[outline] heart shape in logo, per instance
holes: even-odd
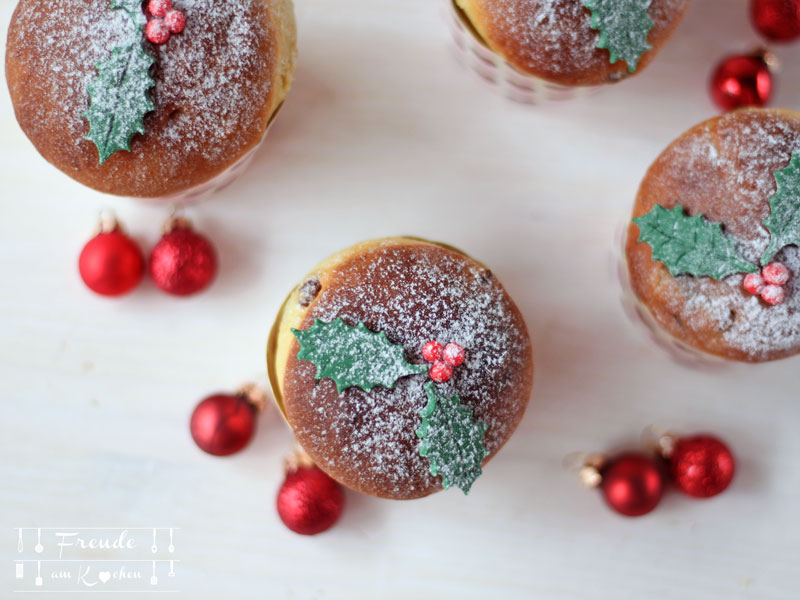
[[[103,571],[98,574],[98,578],[101,582],[105,584],[106,583],[110,580],[111,576],[110,572],[106,571]]]

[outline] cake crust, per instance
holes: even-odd
[[[590,27],[591,11],[584,7],[584,0],[454,0],[483,41],[493,50],[522,72],[565,86],[590,86],[619,81],[631,75],[623,60],[611,65],[608,50],[597,48],[599,33]],[[653,0],[647,13],[655,23],[647,38],[652,48],[643,54],[636,70],[637,74],[650,63],[679,24],[689,4],[689,0]]]
[[[489,453],[484,462],[488,462],[513,433],[528,405],[533,379],[532,349],[523,318],[501,285],[486,268],[451,248],[410,238],[394,238],[364,243],[335,256],[313,271],[292,292],[275,328],[279,331],[269,355],[270,372],[276,396],[297,439],[318,466],[344,485],[363,493],[391,499],[420,498],[441,489],[440,478],[430,475],[430,463],[419,455],[420,442],[415,433],[421,422],[419,412],[427,403],[423,387],[427,374],[401,378],[394,390],[375,388],[369,392],[352,387],[339,394],[332,379],[315,380],[316,365],[296,358],[300,347],[288,329],[308,329],[316,318],[328,323],[340,317],[351,327],[362,321],[370,330],[385,333],[391,342],[402,345],[409,363],[426,364],[420,352],[426,341],[457,342],[465,348],[468,358],[447,383],[438,384],[443,393],[460,396],[462,403],[473,411],[474,418],[490,426],[483,441]]]
[[[87,86],[97,73],[95,65],[109,56],[112,48],[130,42],[134,29],[124,11],[111,9],[108,0],[20,0],[12,17],[7,39],[6,76],[17,120],[25,133],[45,159],[74,179],[103,193],[140,197],[159,197],[186,191],[219,175],[261,141],[270,119],[287,94],[294,68],[296,33],[291,0],[174,0],[173,6],[186,14],[186,29],[159,47],[145,41],[146,50],[158,59],[151,73],[156,82],[150,93],[156,108],[144,117],[145,133],[133,135],[130,152],[117,152],[101,165],[95,144],[85,139],[90,127],[83,115],[89,106]]]
[[[774,172],[788,167],[793,152],[800,153],[800,113],[784,110],[745,109],[706,121],[692,128],[669,146],[648,170],[639,190],[633,212],[634,218],[647,214],[657,203],[667,209],[681,205],[689,216],[704,214],[709,221],[721,223],[724,232],[735,240],[738,252],[756,266],[769,243],[770,233],[763,225],[771,210],[769,201],[777,189]],[[629,226],[625,252],[633,291],[663,329],[673,337],[702,352],[738,361],[759,362],[778,359],[797,354],[800,350],[800,248],[787,245],[775,258],[790,268],[792,275],[786,287],[787,301],[777,306],[770,306],[744,289],[744,274],[736,274],[717,282],[707,277],[672,276],[662,263],[653,261],[651,246],[639,241],[639,227],[633,223]]]

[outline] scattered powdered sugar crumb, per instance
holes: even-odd
[[[583,0],[488,0],[488,11],[492,29],[496,35],[516,40],[520,55],[526,67],[533,69],[546,67],[548,71],[555,73],[588,71],[596,64],[598,59],[597,43],[600,33],[590,29],[590,12],[585,8]],[[686,8],[689,0],[654,0],[647,12],[658,28],[668,27]],[[585,27],[577,27],[578,23],[585,23]]]
[[[680,190],[692,190],[684,197],[675,199],[676,203],[691,207],[691,214],[703,213],[712,221],[722,222],[726,233],[735,239],[740,254],[753,264],[760,265],[760,259],[769,244],[770,236],[762,221],[771,213],[768,201],[776,192],[775,171],[786,167],[793,152],[800,152],[800,126],[776,114],[750,112],[722,117],[716,126],[703,128],[687,138],[676,142],[659,161],[667,167],[655,185],[669,189],[675,181],[685,181]],[[744,290],[744,273],[731,276],[721,285],[707,278],[679,277],[682,296],[689,299],[682,305],[678,298],[666,298],[688,329],[705,329],[710,325],[722,334],[727,344],[761,361],[773,353],[800,348],[800,247],[786,246],[775,258],[789,268],[792,277],[785,288],[788,297],[781,305],[771,306]]]
[[[426,365],[421,353],[422,345],[431,340],[459,343],[466,351],[466,360],[446,383],[436,385],[443,394],[460,396],[463,404],[473,410],[473,417],[489,426],[483,442],[491,453],[506,440],[524,408],[497,399],[510,397],[521,384],[530,341],[520,328],[502,288],[488,271],[474,264],[464,276],[464,260],[439,253],[417,253],[413,261],[390,245],[378,249],[366,270],[350,288],[323,291],[311,310],[310,317],[329,322],[339,317],[352,326],[362,319],[372,331],[385,332],[392,343],[402,345],[409,362]],[[422,386],[429,378],[426,374],[401,378],[395,389],[376,388],[369,393],[353,387],[336,396],[336,405],[330,405],[332,383],[325,380],[318,381],[308,402],[320,416],[319,420],[294,429],[305,445],[322,448],[334,438],[346,470],[356,473],[366,488],[376,481],[392,486],[395,494],[409,494],[408,481],[430,481],[430,462],[418,455],[420,442],[415,433],[422,420],[418,414],[429,402]],[[312,364],[300,362],[297,374],[300,378],[313,377],[315,369]],[[319,429],[327,422],[333,430]]]

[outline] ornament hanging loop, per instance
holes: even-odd
[[[236,395],[247,401],[254,409],[258,414],[262,413],[266,408],[268,400],[267,393],[255,383],[245,383],[236,390]]]

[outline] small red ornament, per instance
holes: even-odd
[[[422,351],[423,358],[429,363],[433,363],[441,359],[443,350],[443,348],[441,344],[435,341],[429,341],[423,346]]]
[[[778,262],[773,262],[763,268],[762,273],[763,278],[767,284],[782,286],[786,284],[790,277],[790,271],[786,266]]]
[[[601,488],[606,501],[610,507],[621,514],[628,516],[640,516],[651,512],[659,503],[663,493],[664,479],[661,471],[654,461],[648,457],[638,453],[625,453],[610,460],[603,468],[601,472],[602,479]]]
[[[289,469],[277,495],[277,511],[284,524],[293,532],[303,535],[315,535],[326,531],[336,523],[342,512],[344,501],[344,496],[338,483],[317,467],[309,464],[303,464]]]
[[[453,367],[457,367],[464,363],[465,357],[465,350],[458,344],[450,342],[446,345],[442,354],[444,362]]]
[[[167,12],[172,9],[172,0],[149,0],[147,5],[147,9],[152,16],[162,18],[166,16]]]
[[[711,90],[714,101],[724,112],[747,106],[763,107],[768,103],[771,97],[773,88],[773,77],[764,55],[734,55],[726,58],[717,66],[711,80]]]
[[[112,218],[108,223],[101,223],[101,232],[89,241],[82,250],[79,259],[79,270],[82,280],[91,290],[100,295],[113,297],[128,293],[141,282],[144,272],[144,258],[138,245],[124,233],[116,220]]]
[[[200,292],[210,285],[217,273],[217,262],[216,253],[211,243],[204,237],[192,230],[191,225],[185,219],[172,217],[165,226],[165,234],[152,250],[149,263],[150,273],[157,286],[168,293],[179,296],[187,296]]]
[[[783,287],[772,285],[766,285],[761,294],[762,299],[768,304],[775,306],[779,305],[785,301],[786,297],[786,293]]]
[[[709,435],[697,435],[697,436],[678,438],[667,458],[671,476],[679,489],[688,495],[700,498],[712,497],[722,492],[731,484],[735,471],[735,460],[730,450],[721,440]]]
[[[195,442],[203,451],[216,456],[227,456],[240,451],[250,442],[255,429],[255,421],[258,407],[244,392],[235,394],[217,394],[206,398],[197,405],[192,414],[190,422],[190,432]]]
[[[434,382],[441,383],[447,382],[453,376],[453,367],[442,361],[436,361],[431,367],[429,371],[429,376]]]
[[[160,45],[165,43],[169,40],[170,34],[170,29],[163,19],[158,18],[149,21],[146,26],[145,33],[148,40],[154,44]]]
[[[800,0],[751,0],[751,18],[754,26],[762,35],[773,41],[790,41],[800,37]]]
[[[173,34],[179,34],[184,30],[186,23],[186,19],[183,12],[176,10],[170,10],[165,17],[165,22],[169,30]]]

